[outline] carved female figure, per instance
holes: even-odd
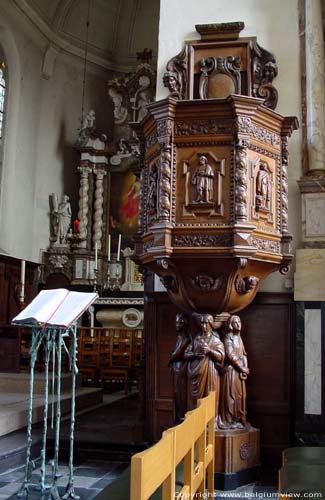
[[[186,315],[180,313],[176,315],[176,331],[178,335],[177,338],[174,350],[170,356],[169,365],[171,370],[173,382],[174,406],[176,423],[181,422],[184,418],[187,408],[187,361],[184,356],[185,350],[189,345],[191,340],[187,330],[188,322]]]
[[[188,361],[188,388],[189,404],[190,408],[196,408],[197,400],[208,395],[210,391],[216,391],[216,417],[218,414],[218,407],[220,383],[219,376],[219,371],[223,366],[225,354],[224,347],[219,337],[218,333],[213,330],[213,317],[209,314],[203,314],[199,316],[200,330],[193,339],[191,345],[185,350],[185,356]]]
[[[226,333],[223,339],[225,350],[225,365],[221,376],[220,399],[220,408],[218,422],[218,427],[222,429],[243,428],[246,424],[246,392],[245,381],[249,373],[249,369],[247,363],[247,357],[240,334],[241,330],[241,321],[238,316],[234,315],[229,318],[226,327]]]

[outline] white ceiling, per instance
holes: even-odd
[[[157,55],[159,12],[159,0],[90,0],[89,33],[88,46],[89,56],[93,55],[99,63],[101,59],[106,62],[105,66],[113,66],[117,69],[126,70],[134,68],[137,63],[136,52],[141,52],[144,48],[153,49],[154,63]],[[15,0],[21,9],[38,24],[42,31],[47,30],[47,36],[52,33],[57,43],[61,42],[65,48],[70,47],[84,51],[86,36],[86,28],[89,0]]]

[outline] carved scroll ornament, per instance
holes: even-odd
[[[187,72],[187,46],[185,46],[183,50],[169,61],[166,67],[167,71],[163,74],[163,80],[164,86],[168,88],[171,96],[172,97],[182,100],[186,98],[186,94],[187,78],[186,74]]]
[[[200,99],[206,99],[210,97],[209,92],[209,80],[212,75],[222,74],[228,76],[230,81],[229,80],[230,88],[233,84],[233,92],[229,92],[232,93],[241,94],[241,86],[240,63],[240,56],[229,56],[227,57],[216,57],[202,58],[200,62],[200,69],[201,75],[199,83],[199,93]]]
[[[264,105],[272,109],[275,109],[278,101],[278,93],[276,89],[272,84],[273,79],[278,75],[278,68],[274,56],[269,52],[263,48],[255,41],[252,44],[253,68],[253,97],[264,98]]]

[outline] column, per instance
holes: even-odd
[[[325,99],[324,84],[325,78],[324,47],[321,4],[321,0],[305,0],[305,21],[306,43],[306,94],[307,106],[307,137],[309,168],[308,175],[325,175]]]
[[[104,187],[104,177],[107,173],[102,169],[94,169],[94,173],[96,178],[95,183],[94,204],[93,227],[92,240],[94,249],[96,245],[99,251],[102,247],[102,236],[103,214],[103,205],[104,197],[103,199]]]
[[[79,225],[79,231],[78,236],[77,247],[81,249],[87,249],[88,218],[88,204],[89,196],[88,198],[89,186],[89,180],[88,178],[91,171],[90,167],[83,166],[79,166],[78,169],[81,175],[80,181],[79,198],[79,209],[78,213]]]

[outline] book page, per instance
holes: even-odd
[[[70,291],[63,302],[53,314],[52,316],[47,319],[47,324],[51,325],[55,325],[69,327],[75,320],[79,318],[86,309],[95,301],[97,297],[97,293],[93,293],[77,292]]]
[[[24,310],[20,312],[17,316],[13,318],[12,322],[27,323],[29,322],[26,320],[35,320],[32,322],[46,323],[48,319],[56,310],[60,305],[65,298],[70,292],[66,289],[60,289],[42,290]]]

